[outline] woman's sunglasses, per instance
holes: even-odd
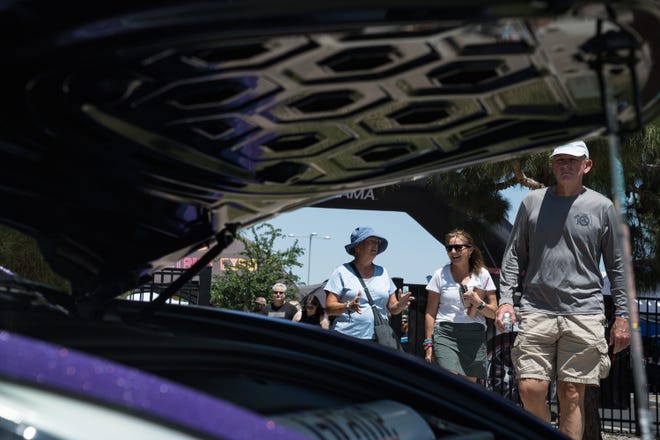
[[[472,247],[470,245],[462,244],[458,244],[456,245],[446,245],[445,247],[447,252],[449,252],[453,250],[456,251],[461,251],[464,249]]]

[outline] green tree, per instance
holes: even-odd
[[[37,243],[33,238],[7,226],[0,225],[0,265],[23,277],[24,278],[53,286],[62,290],[69,291],[69,285],[67,281],[55,273],[53,271],[43,257]]]
[[[660,284],[660,219],[657,214],[660,210],[660,120],[648,126],[644,131],[633,136],[622,145],[621,160],[624,171],[625,220],[630,229],[632,253],[636,284],[639,290],[653,289]],[[600,172],[587,175],[586,185],[612,197],[610,170],[607,154],[608,150],[606,140],[598,140],[589,145],[594,151],[594,161],[603,168]]]
[[[272,285],[277,282],[281,282],[289,286],[297,285],[299,278],[291,272],[294,266],[300,267],[299,258],[305,250],[295,241],[293,246],[283,251],[275,251],[273,246],[276,239],[286,237],[280,230],[267,223],[263,223],[248,230],[250,238],[241,233],[237,238],[245,245],[237,264],[232,267],[230,263],[225,263],[223,275],[214,275],[211,290],[211,304],[218,307],[239,310],[250,310],[254,299],[258,296],[268,296]],[[287,293],[292,292],[291,288]]]

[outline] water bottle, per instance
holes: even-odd
[[[502,320],[503,324],[503,330],[505,333],[509,333],[513,331],[513,324],[512,322],[510,313],[506,312],[508,313],[505,313]]]

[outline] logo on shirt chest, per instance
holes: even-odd
[[[582,213],[584,214],[578,214],[574,216],[574,217],[576,221],[576,225],[581,226],[589,226],[591,223],[590,215]]]

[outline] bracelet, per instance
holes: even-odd
[[[345,305],[345,309],[348,311],[350,306],[348,301],[347,303],[346,301]]]
[[[477,310],[481,311],[482,310],[486,307],[486,305],[485,301],[482,300],[481,304],[477,307]]]
[[[620,318],[629,319],[629,315],[625,313],[621,313],[613,315],[618,318]]]
[[[432,338],[425,338],[423,341],[423,345],[430,344],[434,343],[433,342]]]
[[[423,346],[425,350],[433,347],[433,344],[431,343],[427,343],[429,344],[424,344]]]

